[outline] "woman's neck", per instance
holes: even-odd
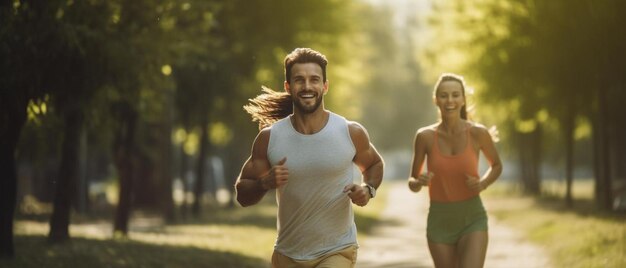
[[[457,133],[464,130],[464,126],[465,120],[459,117],[443,117],[439,126],[440,130],[445,132],[448,133]]]

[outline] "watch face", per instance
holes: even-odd
[[[368,190],[371,198],[375,197],[376,193],[376,191],[374,187],[369,185],[367,185]]]

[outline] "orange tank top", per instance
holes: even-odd
[[[427,157],[427,166],[429,171],[434,173],[434,177],[430,180],[429,187],[429,194],[432,201],[445,202],[452,202],[466,200],[478,195],[480,193],[470,190],[466,184],[467,179],[466,174],[478,177],[478,156],[473,148],[471,140],[470,129],[468,126],[467,133],[467,144],[464,150],[460,153],[456,155],[444,155],[440,152],[438,142],[438,129],[435,130],[435,134],[434,143],[431,152]]]

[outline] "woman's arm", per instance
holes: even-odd
[[[418,192],[421,190],[422,186],[426,186],[428,184],[428,180],[432,177],[432,174],[424,175],[422,173],[423,166],[427,151],[428,145],[431,141],[431,136],[427,129],[424,128],[419,130],[416,134],[414,142],[413,154],[413,158],[411,172],[410,176],[408,180],[408,186],[410,190],[414,192]]]
[[[481,126],[474,128],[478,144],[481,150],[489,163],[490,167],[480,180],[479,185],[481,190],[484,190],[498,179],[502,172],[503,167],[500,158],[493,141],[492,137],[487,129]]]

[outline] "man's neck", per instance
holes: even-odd
[[[320,106],[315,112],[303,114],[294,109],[294,113],[290,117],[291,123],[295,130],[300,133],[307,135],[314,134],[320,131],[325,127],[327,123],[329,118],[330,112],[324,109]]]

